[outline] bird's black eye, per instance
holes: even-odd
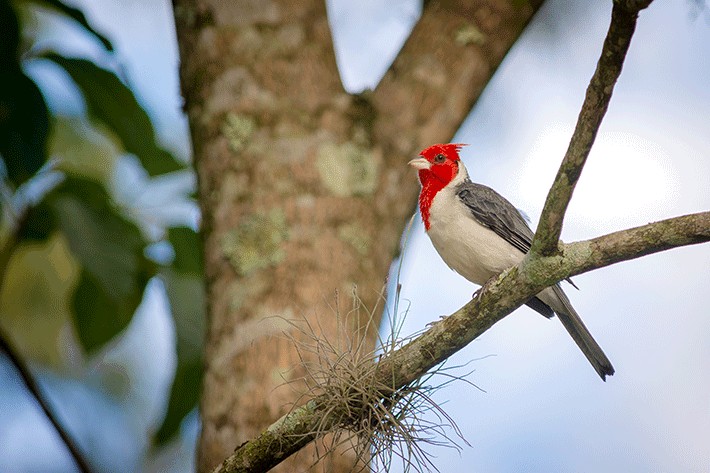
[[[434,162],[437,163],[441,163],[445,162],[446,158],[443,154],[437,154],[434,158]]]

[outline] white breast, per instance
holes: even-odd
[[[430,228],[427,232],[435,248],[447,265],[473,283],[482,285],[489,279],[503,270],[520,262],[524,255],[494,232],[478,223],[470,213],[469,209],[461,202],[455,192],[453,183],[437,193],[432,202],[430,213]]]

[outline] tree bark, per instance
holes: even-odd
[[[405,164],[417,150],[430,143],[449,140],[541,1],[529,2],[519,8],[504,0],[430,1],[405,46],[375,91],[357,96],[346,94],[340,82],[323,1],[173,0],[180,55],[182,89],[191,130],[202,214],[208,308],[204,385],[201,403],[202,431],[198,453],[198,471],[210,471],[242,443],[283,415],[296,398],[292,387],[283,384],[302,375],[293,343],[282,336],[286,320],[306,319],[327,338],[335,339],[337,324],[333,309],[337,291],[350,293],[355,286],[363,306],[372,310],[380,298],[402,229],[412,210],[418,187]],[[304,471],[314,463],[315,450],[307,450],[279,466],[280,471]],[[335,455],[319,467],[337,472],[352,467],[353,455]],[[363,325],[370,314],[365,309],[353,319],[353,329]]]

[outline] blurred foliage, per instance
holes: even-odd
[[[57,159],[56,169],[72,175],[76,175],[100,182],[109,182],[120,153],[120,148],[110,133],[101,130],[101,124],[90,124],[81,118],[54,115],[52,123],[52,128],[49,143],[49,154]]]
[[[7,332],[12,334],[18,349],[23,353],[42,363],[58,369],[62,367],[64,356],[62,344],[67,342],[68,336],[67,330],[73,317],[69,303],[71,295],[78,281],[80,269],[76,261],[71,254],[66,239],[59,233],[44,241],[38,242],[27,241],[17,247],[6,270],[11,277],[6,277],[0,293],[0,321]]]
[[[19,20],[12,6],[5,0],[0,0],[0,7],[0,84],[0,154],[4,159],[7,177],[12,182],[18,185],[24,182],[37,172],[46,160],[46,145],[49,128],[49,118],[46,104],[37,86],[23,71],[19,60],[20,30]]]
[[[141,301],[144,288],[150,278],[155,272],[143,253],[146,244],[136,225],[123,218],[110,204],[110,200],[104,188],[98,183],[74,177],[69,177],[45,197],[51,213],[44,218],[56,222],[58,229],[67,239],[72,252],[82,267],[79,283],[74,293],[72,305],[76,318],[75,322],[80,341],[86,350],[91,351],[99,349],[128,325],[134,312]]]
[[[53,61],[66,70],[80,88],[86,101],[89,113],[93,118],[102,122],[114,131],[128,152],[135,154],[141,161],[141,163],[151,176],[179,170],[183,167],[176,161],[172,155],[158,146],[156,142],[153,127],[147,114],[139,104],[130,89],[114,74],[85,59],[64,57],[54,53],[48,53],[43,56]]]
[[[34,0],[34,3],[55,9],[60,13],[74,20],[97,39],[98,39],[107,51],[113,51],[113,47],[109,39],[93,28],[88,22],[84,15],[80,10],[57,0]]]
[[[23,356],[61,371],[75,363],[76,352],[86,357],[101,356],[102,350],[126,328],[143,298],[147,282],[154,277],[162,278],[176,327],[177,367],[166,416],[155,438],[159,444],[173,437],[185,415],[196,406],[202,373],[201,359],[205,300],[202,277],[202,246],[199,234],[189,227],[163,228],[163,236],[157,239],[142,232],[141,212],[132,212],[112,187],[116,165],[125,153],[135,155],[148,176],[155,177],[187,168],[158,144],[151,120],[125,81],[112,71],[93,61],[60,53],[60,45],[42,43],[41,53],[29,25],[34,9],[41,8],[78,25],[99,45],[107,59],[114,59],[112,42],[92,26],[80,10],[56,0],[0,0],[0,199],[3,219],[0,228],[0,326],[8,332]],[[25,66],[34,61],[48,62],[65,71],[80,91],[86,105],[86,116],[64,116],[48,108],[41,89]],[[172,246],[175,255],[172,263],[152,260],[145,249],[161,241]]]
[[[204,294],[202,253],[189,250],[202,247],[199,234],[190,228],[180,227],[169,229],[169,240],[175,252],[172,268],[163,268],[162,276],[173,312],[175,323],[177,351],[177,366],[172,391],[169,399],[168,408],[163,424],[156,435],[158,442],[163,442],[169,439],[179,426],[182,419],[191,411],[198,401],[199,392],[195,387],[201,386],[202,364],[202,349],[201,338],[195,336],[203,334],[205,329],[204,311],[206,302]]]

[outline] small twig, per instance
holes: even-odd
[[[12,365],[16,368],[27,389],[36,400],[40,406],[45,415],[49,420],[57,432],[69,451],[81,473],[91,473],[91,468],[78,447],[52,411],[48,403],[45,399],[38,384],[35,380],[30,370],[10,343],[6,335],[0,329],[0,351],[5,352]]]
[[[597,66],[586,92],[586,96],[581,109],[576,126],[561,166],[547,196],[531,249],[531,253],[545,256],[549,256],[559,251],[558,244],[560,237],[565,213],[610,101],[614,87],[621,73],[622,68],[635,28],[639,10],[648,6],[652,0],[614,1],[610,25]]]

